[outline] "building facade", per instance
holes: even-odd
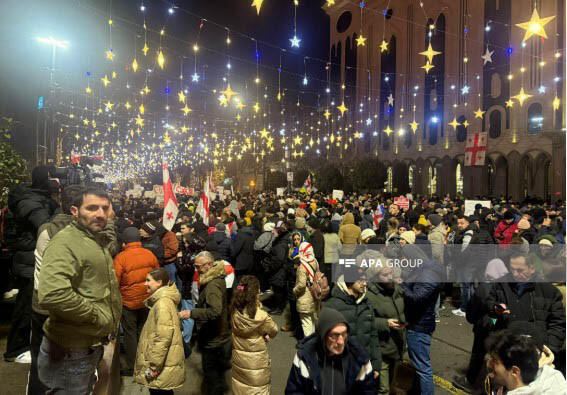
[[[344,83],[345,100],[356,129],[361,132],[356,147],[358,155],[377,156],[388,168],[387,189],[395,193],[448,194],[506,196],[518,200],[528,196],[565,198],[565,42],[565,0],[422,0],[372,1],[336,0],[335,4],[322,6],[330,17],[330,45],[331,79],[336,83]],[[488,141],[484,166],[465,166],[466,138],[476,132],[488,132]],[[548,39],[533,35],[522,44],[526,31],[515,25],[532,19],[534,3],[540,17],[556,16],[544,26]],[[430,56],[432,68],[426,73],[428,57],[420,53],[429,48],[441,54]],[[366,38],[365,45],[356,46],[360,35]],[[387,42],[387,49],[381,51],[380,45]]]

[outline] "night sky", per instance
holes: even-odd
[[[206,72],[206,80],[199,88],[223,87],[222,76],[226,74],[227,55],[231,55],[231,78],[241,90],[245,82],[251,83],[256,73],[255,58],[255,42],[239,33],[258,39],[262,86],[277,87],[277,70],[281,51],[277,47],[284,48],[282,66],[282,88],[291,88],[288,101],[295,101],[299,94],[306,103],[315,101],[315,92],[320,92],[324,86],[324,63],[317,59],[327,60],[329,51],[329,19],[322,9],[323,0],[301,0],[297,12],[297,36],[302,39],[300,48],[291,51],[289,40],[293,35],[293,1],[265,0],[259,17],[251,6],[251,0],[223,0],[175,1],[178,8],[172,16],[167,13],[172,3],[158,0],[146,0],[146,22],[149,30],[159,31],[165,25],[166,35],[164,42],[167,65],[159,79],[164,88],[170,80],[175,93],[183,58],[183,71],[187,81],[194,70],[192,43],[196,41],[201,19],[205,19],[199,38],[201,49],[198,56],[199,72]],[[65,92],[80,92],[87,84],[87,72],[91,73],[92,82],[109,69],[104,54],[109,44],[108,26],[109,8],[113,18],[112,47],[122,68],[131,63],[134,55],[134,44],[138,49],[138,60],[143,42],[143,17],[139,0],[18,0],[3,0],[0,5],[0,39],[3,55],[0,64],[0,115],[13,117],[19,121],[14,134],[14,144],[26,157],[31,158],[34,150],[33,139],[36,117],[37,96],[47,94],[51,56],[51,47],[35,42],[35,37],[50,36],[70,41],[70,48],[57,51],[55,81],[57,88]],[[150,32],[149,41],[152,57],[159,41],[159,34]],[[308,75],[312,81],[307,88],[301,86],[305,55]],[[231,44],[227,52],[225,26],[230,29]],[[158,103],[163,102],[163,97],[156,96],[152,99]],[[152,95],[164,94],[161,89]],[[257,88],[252,86],[249,93]]]

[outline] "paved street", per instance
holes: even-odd
[[[436,394],[463,394],[447,385],[456,374],[467,365],[469,354],[472,344],[472,335],[471,326],[464,319],[452,316],[450,312],[451,306],[446,303],[446,307],[442,312],[442,320],[434,334],[431,353],[434,372],[436,376]],[[295,345],[295,339],[287,333],[280,332],[277,337],[270,342],[269,347],[272,360],[272,378],[274,394],[283,394],[294,353]],[[0,392],[4,395],[16,395],[24,394],[29,365],[10,363],[0,360],[0,376],[2,380]],[[194,352],[190,359],[186,361],[186,381],[182,390],[176,392],[180,394],[197,395],[202,393],[200,388],[202,377],[202,372],[200,366],[200,355]],[[9,315],[11,311],[11,304],[1,304],[0,309],[2,320],[0,326],[0,347],[4,352],[9,326]],[[131,378],[123,379],[121,395],[148,394],[147,390],[133,383]],[[278,316],[274,318],[281,327],[283,316]],[[230,381],[230,370],[225,377]]]

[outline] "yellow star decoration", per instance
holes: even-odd
[[[418,124],[415,120],[415,118],[412,123],[408,124],[410,125],[410,128],[415,135],[416,130],[418,129],[419,123]]]
[[[108,50],[107,52],[106,50],[106,58],[110,60],[113,60],[114,56],[114,54],[112,50]]]
[[[95,128],[96,128],[96,120],[93,119],[91,123],[92,127]]]
[[[466,128],[468,128],[469,124],[470,125],[468,121],[466,120],[462,123],[462,127],[463,126]]]
[[[145,112],[145,108],[143,104],[142,103],[139,107],[139,113],[143,115]]]
[[[146,41],[144,44],[144,48],[143,46],[142,50],[144,54],[144,56],[146,56],[148,51],[149,51],[149,46],[148,48]]]
[[[117,124],[113,121],[111,125],[112,128],[116,128]]]
[[[104,104],[107,111],[108,109],[108,111],[112,110],[112,108],[114,104],[109,101],[105,103]]]
[[[90,94],[92,91],[90,87],[90,85],[87,85],[86,89],[85,87],[85,92],[88,94]]]
[[[183,91],[179,91],[178,94],[178,96],[179,102],[184,103],[186,99],[186,97]]]
[[[506,107],[511,108],[512,108],[514,103],[513,100],[509,99],[511,100],[506,101],[505,103]]]
[[[112,80],[113,79],[117,78],[117,74],[114,70],[111,75],[112,76]]]
[[[236,116],[236,120],[239,121],[241,120],[241,118],[240,114],[237,114]]]
[[[228,101],[225,95],[223,94],[224,95],[220,95],[218,99],[219,100],[219,104],[222,106],[227,106],[228,102]]]
[[[136,59],[134,58],[133,62],[132,63],[132,68],[134,72],[137,72],[138,67],[138,63]]]
[[[107,76],[106,73],[105,76],[100,80],[102,81],[104,86],[106,87],[110,82],[110,81]]]
[[[327,0],[327,6],[329,7],[333,5],[335,5],[335,0]]]
[[[384,52],[388,50],[388,45],[389,43],[384,40],[382,40],[382,41],[379,47],[380,47],[380,52]]]
[[[294,145],[300,145],[302,142],[302,138],[300,136],[296,136],[293,140]]]
[[[135,119],[136,125],[142,127],[144,126],[144,119],[140,117],[140,115],[136,118]]]
[[[326,110],[323,115],[324,115],[327,120],[328,120],[331,114],[327,108]]]
[[[425,69],[425,70],[428,75],[429,70],[435,67],[436,66],[432,65],[428,60],[424,66],[421,66],[421,68]]]
[[[76,133],[74,137],[76,138],[77,141],[80,137],[81,136],[77,133],[77,135]]]
[[[540,18],[538,12],[535,7],[530,20],[526,22],[517,24],[515,25],[522,29],[526,30],[524,37],[522,41],[526,41],[533,35],[541,36],[546,39],[548,38],[545,29],[544,30],[545,25],[555,18],[555,16],[552,16],[544,18]]]
[[[243,101],[239,101],[236,106],[240,111],[245,107],[247,107],[241,102]]]
[[[453,121],[448,124],[448,125],[453,127],[454,130],[456,130],[456,127],[462,125],[458,122],[457,121],[455,117],[454,117]]]
[[[259,112],[260,108],[259,104],[257,101],[253,107],[254,111],[257,113]]]
[[[166,144],[169,144],[171,141],[171,139],[167,131],[166,131],[163,138],[163,142]]]
[[[130,105],[129,101],[127,101],[124,106],[125,106],[125,107],[128,111],[131,107],[131,103]]]
[[[475,118],[479,118],[481,119],[483,118],[483,114],[486,112],[481,110],[483,109],[481,109],[480,107],[474,112]]]
[[[227,86],[227,88],[222,92],[221,92],[226,98],[228,103],[230,101],[232,97],[233,96],[237,94],[237,92],[232,91],[230,84],[230,82]]]
[[[148,84],[146,84],[143,89],[143,91],[146,95],[151,91],[147,85]]]
[[[556,111],[559,109],[560,105],[560,100],[556,95],[552,103],[553,107],[553,110]]]
[[[193,109],[190,109],[187,105],[186,103],[185,106],[181,109],[183,112],[186,117],[192,110]]]
[[[359,46],[365,46],[365,40],[366,42],[367,38],[363,37],[362,32],[359,37],[355,40],[357,44],[357,48]]]
[[[264,0],[253,0],[251,7],[256,7],[257,11],[257,15],[259,15],[262,4]]]
[[[267,139],[269,135],[269,134],[268,130],[264,127],[261,131],[260,129],[260,137],[264,139]]]
[[[383,130],[386,135],[389,136],[390,136],[390,134],[394,131],[390,128],[389,124],[388,124],[386,129]]]
[[[523,88],[523,86],[518,94],[517,95],[510,97],[517,100],[520,104],[520,106],[523,106],[524,101],[533,96],[525,93]]]
[[[158,53],[157,58],[157,62],[160,68],[162,69],[164,68],[165,60],[164,56],[161,50],[159,50]]]
[[[345,111],[346,111],[349,109],[345,106],[344,101],[342,101],[341,105],[336,108],[341,112],[341,116],[343,116]]]
[[[430,64],[433,60],[433,57],[442,53],[443,52],[436,51],[432,49],[432,46],[430,42],[428,47],[429,48],[425,51],[418,53],[421,55],[426,56]]]
[[[180,129],[182,133],[186,133],[188,129],[185,125],[185,124],[181,127],[180,128]]]
[[[86,127],[87,126],[89,125],[89,120],[87,119],[83,119],[83,123]]]
[[[102,108],[99,108],[97,111],[98,114],[102,114],[103,111]]]

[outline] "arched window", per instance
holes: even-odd
[[[491,94],[492,98],[497,98],[500,96],[501,92],[501,79],[499,74],[497,73],[493,73],[491,77]]]
[[[387,192],[391,193],[393,190],[393,170],[391,166],[390,165],[387,169],[387,178],[385,188],[386,192]]]
[[[496,109],[490,113],[489,122],[489,136],[492,138],[497,138],[500,136],[501,132],[501,128],[502,124],[501,119],[501,114],[500,110]]]
[[[338,18],[336,28],[338,33],[343,33],[350,27],[352,20],[352,13],[349,11],[345,11],[347,12],[342,13],[340,17]]]
[[[462,172],[461,165],[459,162],[456,167],[456,193],[462,195],[463,193],[463,176]]]
[[[528,111],[528,123],[527,128],[529,133],[536,134],[543,130],[543,124],[542,105],[539,103],[534,103],[529,106]]]
[[[430,165],[428,171],[428,193],[430,196],[436,193],[436,168]]]
[[[408,187],[411,193],[412,191],[413,193],[414,183],[414,175],[415,167],[410,165],[408,168]]]

